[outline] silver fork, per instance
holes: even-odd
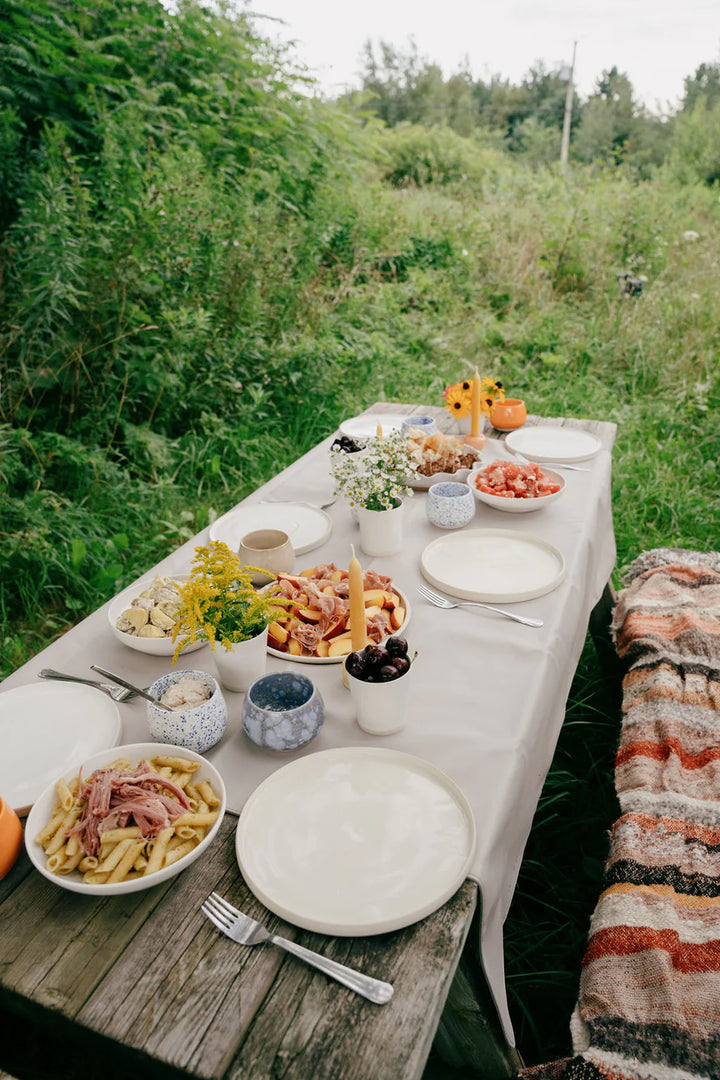
[[[391,984],[372,978],[305,948],[297,943],[272,934],[259,923],[234,907],[214,891],[201,906],[201,910],[217,928],[237,943],[250,946],[269,942],[298,957],[362,996],[378,1005],[388,1003],[393,995],[393,988]]]
[[[544,625],[543,620],[521,616],[515,613],[485,603],[469,601],[452,601],[421,584],[417,586],[418,592],[431,603],[438,607],[445,609],[451,609],[462,606],[476,606],[502,615],[510,619],[531,627],[539,628]]]
[[[44,668],[38,673],[41,678],[51,680],[64,681],[84,684],[99,689],[117,702],[124,702],[136,696],[136,692],[110,684],[67,674],[51,669]]]

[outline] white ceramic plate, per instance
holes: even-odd
[[[322,751],[301,758],[276,771],[255,790],[243,808],[236,833],[236,853],[243,876],[255,895],[274,913],[303,928],[333,935],[372,935],[400,929],[425,917],[447,902],[467,876],[475,847],[476,833],[472,812],[463,793],[450,778],[426,761],[394,750],[355,747]]]
[[[525,513],[539,510],[558,499],[563,493],[565,486],[565,478],[547,468],[542,470],[543,475],[555,483],[559,484],[560,488],[557,492],[547,495],[530,498],[508,498],[487,493],[478,489],[475,483],[475,474],[483,470],[479,469],[471,472],[468,477],[467,482],[477,500],[493,508],[503,512],[516,513]]]
[[[545,540],[508,529],[475,529],[449,534],[430,543],[421,554],[421,570],[426,579],[437,588],[459,598],[484,602],[508,602],[529,600],[544,595],[558,586],[564,578],[565,566],[563,555]]]
[[[111,602],[107,612],[110,628],[114,636],[123,644],[137,651],[156,656],[173,656],[177,644],[170,638],[143,638],[125,633],[117,628],[116,623],[118,618],[131,604],[153,581],[159,575],[149,574],[116,596]],[[183,655],[196,651],[205,645],[206,641],[197,641],[181,650]],[[165,575],[182,584],[187,581],[189,575]]]
[[[226,790],[220,774],[205,758],[187,749],[170,744],[150,742],[122,745],[87,758],[80,758],[72,768],[59,764],[49,785],[36,801],[27,820],[25,832],[25,844],[29,857],[39,872],[50,881],[70,891],[91,895],[111,896],[145,890],[175,876],[201,856],[211,843],[219,828],[226,808]],[[68,782],[78,773],[78,768],[81,764],[83,777],[87,778],[95,769],[111,763],[119,758],[126,758],[134,765],[143,758],[151,758],[163,754],[185,758],[200,763],[200,768],[194,775],[199,779],[207,779],[221,799],[218,817],[206,835],[196,847],[176,862],[148,876],[117,883],[92,885],[84,883],[80,871],[73,871],[66,875],[50,873],[46,866],[47,857],[42,847],[33,840],[50,818],[57,801],[55,783],[62,775]]]
[[[260,503],[237,507],[218,519],[210,526],[209,533],[210,540],[224,542],[236,553],[242,539],[247,533],[261,529],[278,529],[287,533],[296,555],[301,555],[323,544],[330,535],[332,527],[331,519],[325,512],[308,504],[291,502],[281,503]]]
[[[95,753],[115,745],[121,737],[121,719],[117,704],[103,693],[90,687],[53,682],[23,685],[0,693],[0,796],[19,814],[25,814],[47,786],[72,765]]]
[[[321,665],[341,663],[347,657],[343,655],[335,657],[325,657],[299,656],[277,650],[268,646],[267,653],[278,658],[294,662],[315,665]],[[391,591],[398,595],[402,601],[405,609],[405,619],[399,628],[392,631],[392,635],[400,635],[405,632],[411,613],[410,603],[405,593],[393,584]]]
[[[599,439],[588,432],[570,428],[546,426],[523,427],[508,434],[505,441],[508,448],[534,461],[543,462],[571,463],[591,458],[598,453],[602,445]]]
[[[339,427],[340,433],[350,438],[361,439],[376,436],[378,424],[385,434],[392,430],[400,430],[403,420],[407,418],[407,414],[375,413],[361,415],[344,420]]]

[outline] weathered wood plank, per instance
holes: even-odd
[[[319,939],[314,935],[304,935],[300,940],[350,965],[392,981],[396,994],[387,1006],[376,1007],[337,985],[324,986],[298,964],[286,964],[227,1074],[227,1080],[308,1080],[337,1080],[398,1080],[420,1078],[472,917],[478,889],[468,881],[442,909],[416,925],[395,933],[362,939]]]

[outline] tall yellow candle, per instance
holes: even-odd
[[[481,411],[481,381],[477,367],[473,379],[471,401],[471,434],[474,438],[480,435]]]
[[[363,575],[360,564],[351,545],[352,556],[349,565],[348,573],[349,581],[349,607],[352,651],[356,652],[364,649],[367,643],[367,633],[365,613]]]
[[[376,429],[376,435],[379,439],[383,437],[383,429],[381,424],[377,424]]]

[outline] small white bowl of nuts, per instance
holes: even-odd
[[[179,590],[188,579],[188,575],[148,575],[127,588],[112,600],[108,609],[108,620],[114,636],[124,644],[138,651],[157,656],[173,656],[177,644],[172,637],[174,623],[180,601]],[[183,653],[193,652],[204,646],[206,641],[197,641],[181,649]]]

